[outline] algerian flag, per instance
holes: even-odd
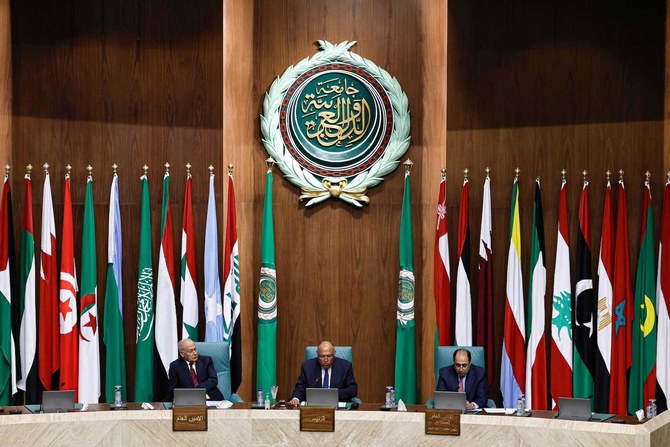
[[[196,263],[195,242],[193,224],[192,199],[192,177],[189,171],[187,177],[184,204],[183,220],[181,244],[181,281],[180,300],[183,307],[183,311],[182,338],[189,338],[194,341],[198,341],[198,297],[196,287],[196,272],[195,267]]]

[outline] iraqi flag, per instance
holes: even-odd
[[[463,183],[459,214],[458,237],[458,259],[456,293],[455,326],[455,344],[459,346],[472,346],[472,310],[470,276],[470,241],[469,218],[469,182],[466,176]]]
[[[224,279],[223,313],[226,330],[225,338],[230,344],[231,382],[232,392],[236,392],[242,380],[241,328],[240,309],[240,262],[239,258],[236,216],[236,209],[232,166],[229,171],[228,204],[224,259]]]
[[[656,393],[658,413],[668,410],[668,396],[670,396],[670,247],[670,211],[670,173],[668,179],[664,188],[663,206],[658,259],[657,292],[657,351],[656,370],[657,386]]]

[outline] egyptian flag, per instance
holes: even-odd
[[[472,310],[470,277],[470,252],[469,207],[469,182],[466,176],[463,185],[460,206],[458,232],[458,259],[456,293],[455,326],[455,344],[459,346],[472,346]]]
[[[656,370],[657,384],[656,393],[658,413],[668,410],[668,397],[670,393],[670,278],[670,232],[670,172],[664,190],[663,209],[659,247],[657,285],[657,351]]]
[[[493,273],[492,244],[491,191],[491,180],[487,172],[484,185],[479,250],[478,279],[477,336],[477,345],[484,347],[487,367],[488,383],[493,383],[495,370],[495,363],[494,314],[493,308],[494,302]]]

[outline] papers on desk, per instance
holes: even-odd
[[[221,401],[211,401],[210,400],[206,401],[206,407],[212,407],[222,409],[227,409],[232,407],[233,403],[230,401],[225,400]]]
[[[516,413],[516,409],[514,408],[485,408],[486,413],[489,414],[500,414],[511,415]]]

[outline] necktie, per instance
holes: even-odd
[[[464,390],[463,377],[459,377],[458,393],[459,392],[463,392]]]
[[[323,388],[329,388],[329,371],[327,368],[325,371],[323,383]]]
[[[194,367],[194,363],[192,362],[189,363],[190,367],[190,373],[193,381],[194,387],[199,387],[199,383],[197,377]]]

